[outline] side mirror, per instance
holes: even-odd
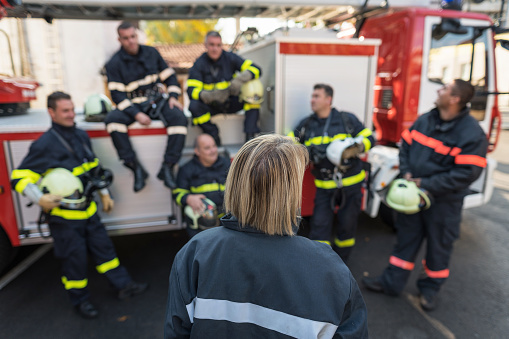
[[[432,33],[432,37],[436,40],[441,40],[447,33],[458,34],[464,34],[468,33],[468,28],[461,26],[459,19],[449,18],[443,18],[442,22],[433,29]]]

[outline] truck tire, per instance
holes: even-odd
[[[4,269],[10,264],[14,256],[15,252],[15,250],[11,244],[10,240],[9,239],[3,230],[3,229],[0,228],[0,274],[3,273]]]
[[[379,210],[379,215],[381,219],[384,223],[390,227],[395,231],[396,231],[395,224],[396,222],[397,212],[389,207],[382,203]]]

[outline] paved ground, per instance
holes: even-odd
[[[428,313],[423,312],[413,296],[417,291],[415,286],[418,270],[412,277],[402,296],[397,298],[372,293],[362,289],[369,313],[369,326],[371,338],[393,339],[458,338],[507,338],[509,331],[509,225],[509,131],[505,131],[496,152],[490,155],[499,161],[499,166],[495,174],[495,192],[489,205],[464,211],[461,238],[457,241],[451,264],[451,276],[442,291],[440,307],[435,311]],[[90,267],[89,285],[93,296],[92,300],[100,307],[101,317],[95,320],[84,320],[75,315],[68,303],[60,282],[59,266],[50,252],[0,292],[0,339],[47,338],[109,338],[162,338],[169,271],[174,255],[186,240],[185,233],[180,231],[120,237],[114,239],[120,259],[136,279],[151,283],[150,290],[144,295],[122,302],[116,300],[105,279],[101,277]],[[350,268],[358,282],[365,275],[379,275],[385,266],[395,239],[393,231],[378,220],[372,220],[364,215],[360,221],[356,247],[351,257]]]

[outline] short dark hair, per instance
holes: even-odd
[[[314,85],[313,90],[322,89],[325,91],[326,95],[332,98],[333,96],[333,88],[329,85],[321,83]]]
[[[205,38],[205,43],[209,37],[217,37],[222,38],[219,32],[217,31],[209,31],[208,33],[207,31]]]
[[[57,106],[57,101],[62,100],[71,100],[71,96],[69,94],[59,91],[55,91],[57,92],[54,92],[47,97],[47,107],[52,109],[55,110]]]
[[[474,88],[471,83],[460,79],[456,79],[453,81],[453,85],[451,89],[451,94],[460,98],[459,106],[462,108],[466,106],[468,102],[470,102],[472,99],[474,95]]]
[[[127,29],[134,28],[136,29],[135,25],[131,22],[127,21],[122,21],[120,25],[117,28],[117,32],[119,35],[120,30],[125,30]]]

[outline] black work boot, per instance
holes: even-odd
[[[380,277],[365,277],[361,279],[363,284],[367,289],[375,292],[384,293],[383,285],[382,284],[380,280]]]
[[[174,164],[163,162],[163,163],[159,172],[157,176],[158,178],[159,179],[163,181],[165,186],[171,189],[175,189],[177,187],[175,174],[174,171]]]
[[[436,293],[434,294],[420,294],[420,304],[422,308],[426,311],[430,311],[434,310],[437,306],[437,302],[438,298]]]
[[[138,295],[146,291],[149,285],[148,283],[139,283],[132,281],[131,282],[127,284],[127,286],[122,289],[118,291],[118,297],[120,300],[124,300],[136,295]]]
[[[97,318],[98,316],[98,312],[94,305],[92,304],[88,301],[83,301],[83,302],[75,306],[75,309],[80,316],[87,319]]]
[[[145,181],[148,177],[148,173],[138,161],[137,159],[134,159],[134,161],[128,162],[124,162],[124,166],[125,166],[133,171],[134,177],[134,183],[133,188],[134,192],[137,192],[141,190],[145,187]]]

